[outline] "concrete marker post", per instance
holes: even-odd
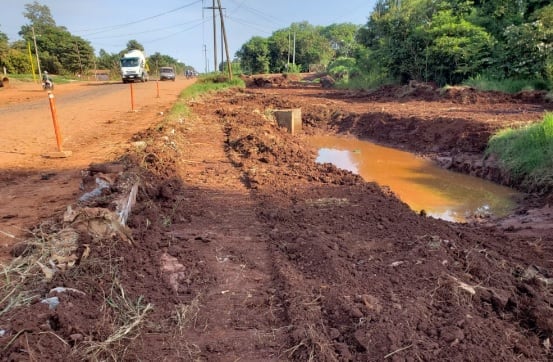
[[[54,94],[52,92],[48,92],[49,103],[50,107],[51,113],[55,134],[58,152],[54,152],[48,153],[44,155],[45,157],[56,158],[63,158],[68,157],[72,155],[72,151],[63,151],[62,146],[62,138],[59,125],[57,118],[57,113]]]

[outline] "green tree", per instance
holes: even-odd
[[[352,56],[357,44],[355,37],[360,26],[350,23],[344,23],[340,24],[332,24],[322,29],[321,33],[330,43],[330,45],[335,52],[337,57],[348,57]]]
[[[23,25],[19,34],[24,38],[26,42],[33,42],[33,34],[32,29],[34,28],[37,46],[42,67],[43,68],[53,73],[81,73],[93,67],[94,59],[94,51],[89,42],[79,37],[72,35],[65,27],[57,26],[47,6],[38,4],[36,1],[34,3],[25,5],[25,10],[24,15],[30,22],[31,24]]]
[[[545,55],[544,68],[544,72],[546,77],[549,81],[552,88],[553,88],[553,4],[543,7],[534,13],[537,21],[541,23],[543,31],[543,48],[538,43],[538,47],[542,50]]]
[[[245,72],[250,74],[257,73],[269,73],[269,48],[267,39],[258,36],[254,36],[249,41],[242,45],[241,49],[235,54],[240,60],[242,68]]]
[[[433,16],[431,22],[418,28],[421,38],[429,39],[429,45],[425,49],[427,69],[432,69],[432,75],[424,78],[431,78],[441,84],[449,83],[456,84],[471,76],[478,74],[482,67],[486,66],[493,46],[493,38],[482,28],[454,15],[450,9],[446,11],[440,11]]]
[[[20,51],[16,49],[9,49],[5,59],[5,63],[2,65],[6,67],[8,73],[17,74],[21,74],[25,73],[27,74],[31,73],[31,67],[29,61],[28,55],[24,52]]]
[[[137,50],[144,51],[144,49],[143,45],[136,40],[133,39],[128,41],[126,47],[122,52],[123,53],[124,53],[131,50]]]
[[[6,34],[0,31],[0,65],[2,65],[2,58],[3,60],[6,56],[9,49],[9,47],[8,38]]]
[[[32,31],[30,26],[34,26],[36,32],[41,32],[47,29],[56,27],[55,21],[51,13],[49,8],[45,5],[40,4],[36,1],[32,2],[34,3],[24,5],[25,11],[22,15],[29,20],[31,24],[22,26],[21,31],[18,33],[25,38],[29,37]]]
[[[118,70],[120,65],[120,58],[118,54],[111,54],[104,50],[105,49],[100,49],[98,57],[96,59],[96,64],[97,68],[102,69]]]
[[[13,74],[31,73],[31,67],[28,56],[27,47],[27,43],[23,41],[17,41],[13,43],[9,46],[7,39],[7,37],[0,36],[4,40],[0,40],[0,44],[4,42],[5,48],[4,52],[0,53],[0,67],[6,67],[7,72]],[[3,45],[0,45],[1,49]]]
[[[295,64],[300,64],[302,67],[302,71],[308,71],[310,64],[319,64],[328,65],[333,58],[334,58],[335,52],[328,40],[321,34],[323,27],[316,27],[306,22],[302,22],[300,23],[293,23],[290,30],[296,36],[295,57]]]
[[[402,1],[392,0],[379,0],[366,26],[359,30],[358,37],[360,43],[370,49],[374,62],[380,64],[381,68],[386,69],[390,76],[404,82],[413,79],[425,79],[428,72],[425,50],[429,45],[431,40],[424,36],[425,34],[417,30],[419,26],[430,23],[433,14],[444,6],[443,2],[428,0],[406,0]]]
[[[270,71],[274,73],[285,71],[288,65],[288,61],[292,61],[291,49],[292,45],[292,34],[290,28],[287,28],[274,31],[268,40],[269,54]]]
[[[544,77],[546,72],[546,63],[549,57],[551,48],[551,43],[547,44],[546,29],[541,21],[536,21],[531,23],[525,23],[517,26],[513,25],[507,27],[504,32],[505,41],[501,46],[501,52],[497,59],[498,63],[502,68],[506,77],[513,78],[524,78],[528,79]]]
[[[177,60],[168,55],[164,55],[159,53],[160,52],[156,52],[149,57],[147,61],[150,66],[152,71],[156,73],[159,73],[159,68],[165,66],[176,66],[178,62],[177,61]]]

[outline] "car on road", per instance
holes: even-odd
[[[161,67],[160,70],[160,79],[161,81],[166,80],[170,80],[175,81],[175,77],[176,77],[175,71],[173,67]]]

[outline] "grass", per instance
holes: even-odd
[[[393,79],[387,78],[380,73],[376,72],[371,72],[369,73],[364,73],[353,75],[348,76],[343,79],[336,82],[335,87],[341,89],[351,89],[362,90],[375,89],[384,85],[397,83]]]
[[[174,320],[177,325],[181,334],[186,328],[196,323],[200,307],[199,303],[200,295],[198,295],[188,304],[179,304],[176,308],[174,315]]]
[[[186,102],[194,99],[204,94],[221,90],[228,88],[236,87],[241,88],[245,87],[244,82],[239,78],[233,78],[233,80],[229,80],[226,76],[218,74],[199,77],[195,83],[182,91],[179,96],[179,101],[175,103],[171,109],[169,116],[169,120],[175,120],[190,116],[190,111],[186,103]]]
[[[220,90],[233,87],[244,87],[244,82],[239,78],[234,78],[230,81],[226,76],[220,75],[212,75],[208,76],[200,77],[197,82],[183,90],[178,98],[185,100],[193,99],[202,94]]]
[[[542,121],[522,128],[516,129],[511,128],[500,131],[490,139],[486,153],[497,155],[502,167],[518,182],[520,182],[523,187],[533,189],[537,186],[549,189],[553,188],[553,113],[547,113]]]
[[[27,289],[31,286],[40,283],[45,277],[39,265],[49,265],[48,261],[52,253],[52,248],[47,239],[48,235],[42,230],[42,224],[31,239],[24,241],[26,247],[30,251],[14,259],[8,264],[1,266],[0,273],[0,317],[13,309],[30,304],[38,299],[38,295],[32,291]]]
[[[539,90],[547,90],[551,88],[546,81],[542,79],[505,79],[499,80],[484,76],[477,76],[471,78],[464,82],[464,85],[470,86],[477,89],[485,91],[499,91],[511,94],[517,93],[524,90],[528,91]]]
[[[140,296],[135,302],[127,296],[117,277],[114,277],[111,293],[105,300],[105,305],[109,306],[113,312],[116,318],[115,322],[116,328],[112,334],[102,341],[93,341],[82,351],[88,360],[104,360],[107,356],[111,357],[114,361],[121,360],[120,346],[127,340],[136,338],[138,335],[138,330],[141,324],[145,321],[147,313],[154,309],[150,303],[145,303]]]
[[[64,84],[73,82],[78,81],[75,77],[69,77],[61,75],[55,75],[49,74],[49,75],[53,80],[55,84]],[[12,79],[24,82],[34,82],[33,75],[31,74],[8,74],[7,76],[10,80]],[[36,80],[39,81],[42,79],[40,75],[36,75]],[[2,74],[1,78],[5,77]]]

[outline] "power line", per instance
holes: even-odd
[[[264,13],[264,12],[247,5],[242,5],[243,8],[253,14],[259,17],[261,17],[277,26],[283,26],[283,24],[287,24],[287,22],[281,19],[279,19],[270,14]]]
[[[204,23],[203,19],[201,22],[190,27],[179,31],[168,35],[163,37],[150,40],[149,41],[149,42],[153,42],[165,39],[184,33],[193,29],[203,24]]]
[[[155,29],[151,29],[139,32],[134,32],[125,34],[121,34],[117,35],[116,34],[108,36],[95,37],[89,38],[89,40],[108,39],[114,38],[125,37],[142,34],[149,33],[151,33],[163,30],[172,29],[174,28],[183,26],[193,24],[194,27],[204,22],[205,21],[201,19],[198,19],[194,20],[183,23]]]
[[[273,33],[269,31],[268,32],[266,27],[265,26],[264,28],[262,24],[255,23],[244,19],[238,18],[231,16],[227,16],[226,18],[238,24],[252,28],[262,33],[268,34],[272,34]]]
[[[105,32],[132,25],[136,24],[153,19],[169,14],[173,13],[201,2],[201,0],[197,0],[192,2],[174,9],[155,15],[126,23],[112,26],[94,29],[85,30],[81,31],[81,33],[89,31],[93,32],[88,34],[82,34],[81,36],[87,36],[94,35]]]

